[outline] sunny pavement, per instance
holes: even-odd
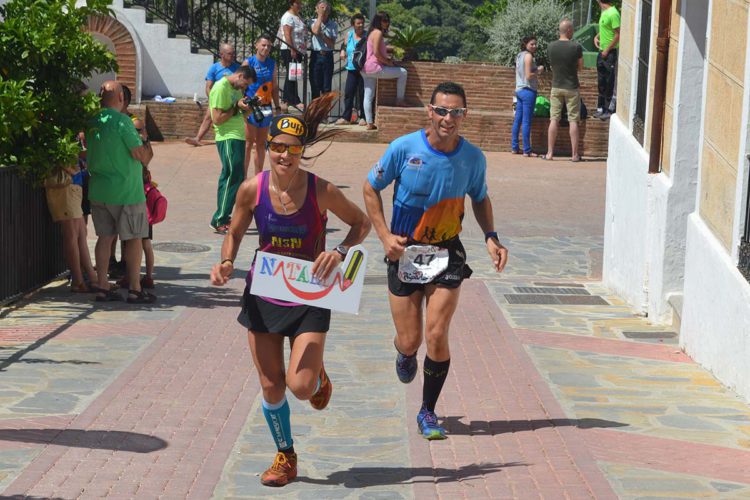
[[[502,276],[491,271],[480,231],[468,206],[463,238],[475,274],[465,284],[451,331],[452,369],[437,409],[450,433],[449,440],[429,443],[417,436],[415,419],[421,396],[420,377],[408,386],[398,382],[394,372],[393,328],[387,304],[382,250],[373,232],[365,242],[370,254],[360,316],[334,314],[326,348],[326,366],[336,387],[329,408],[319,413],[290,396],[295,443],[300,459],[298,480],[279,491],[260,486],[259,476],[273,458],[274,448],[260,411],[260,392],[243,329],[235,321],[244,276],[255,245],[256,232],[249,231],[238,260],[236,278],[225,288],[211,287],[206,276],[219,257],[221,237],[208,230],[219,166],[214,146],[195,148],[179,143],[157,144],[152,172],[169,201],[168,220],[155,227],[157,305],[95,304],[88,295],[71,294],[60,280],[2,310],[0,319],[0,489],[4,497],[59,498],[257,498],[275,495],[294,498],[750,498],[750,407],[680,351],[672,328],[652,325],[601,285],[605,163],[546,162],[498,153],[488,153],[488,181],[498,230],[512,257]],[[335,143],[313,166],[314,171],[338,184],[360,207],[362,180],[386,145]],[[330,217],[328,246],[336,245],[345,234],[340,220]]]

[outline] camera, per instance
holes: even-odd
[[[261,108],[261,99],[257,96],[247,96],[243,99],[243,103],[249,107],[253,117],[256,122],[260,123],[264,120],[265,116]]]

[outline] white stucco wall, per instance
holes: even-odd
[[[736,268],[736,263],[697,214],[692,214],[688,219],[686,265],[683,309],[680,336],[680,345],[695,360],[712,371],[716,377],[747,400],[750,400],[750,285]]]
[[[603,283],[626,300],[639,313],[645,314],[647,310],[647,299],[648,279],[647,270],[648,254],[647,250],[650,246],[648,226],[654,215],[649,196],[652,180],[648,173],[648,156],[627,127],[622,123],[617,115],[613,115],[610,121],[609,147],[607,165],[605,223],[603,269]]]
[[[670,154],[671,162],[668,175],[662,173],[655,176],[651,195],[654,217],[650,221],[649,275],[648,316],[653,322],[668,323],[672,321],[672,311],[668,301],[670,294],[683,294],[687,224],[687,217],[695,210],[696,194],[699,172],[700,144],[705,88],[705,63],[708,4],[701,2],[686,2],[681,5],[677,60],[669,64],[676,64],[676,79],[673,106],[674,110]]]
[[[141,84],[142,94],[146,99],[155,95],[181,97],[191,97],[196,93],[203,98],[205,86],[205,76],[209,67],[214,61],[211,55],[190,53],[190,40],[178,38],[168,38],[168,29],[166,24],[145,22],[145,11],[141,9],[121,9],[122,1],[118,0],[119,6],[112,6],[118,20],[128,19],[136,34],[135,41],[141,48]]]
[[[204,98],[205,86],[205,76],[209,67],[214,61],[213,56],[204,54],[192,54],[190,50],[190,40],[180,38],[169,38],[167,24],[155,23],[146,23],[144,9],[123,9],[123,0],[114,0],[111,7],[117,19],[127,28],[134,40],[137,54],[136,71],[138,83],[135,93],[136,102],[140,101],[141,96],[147,99],[157,95],[179,97],[193,97],[195,93]],[[78,5],[85,4],[85,0],[78,0]]]

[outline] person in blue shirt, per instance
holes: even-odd
[[[220,60],[210,66],[205,79],[205,93],[207,98],[213,85],[224,77],[233,74],[240,65],[235,59],[236,56],[234,47],[230,44],[222,44],[220,47]],[[212,124],[209,107],[206,105],[206,111],[196,136],[185,138],[186,143],[197,147],[203,145],[201,141],[210,128]]]
[[[308,25],[312,34],[312,47],[309,68],[312,100],[320,95],[331,91],[333,72],[333,52],[337,36],[337,23],[330,18],[331,12],[331,5],[325,0],[321,0],[316,5],[316,18],[309,21]]]
[[[342,117],[337,120],[336,124],[341,125],[357,122],[353,118],[353,111],[356,102],[357,114],[361,125],[365,125],[363,106],[363,100],[364,82],[360,73],[355,67],[352,60],[356,44],[364,37],[366,37],[365,24],[365,18],[360,12],[351,16],[351,22],[352,30],[350,30],[340,52],[340,58],[347,61],[346,63],[347,77],[345,86],[344,99],[345,105]]]
[[[254,171],[256,175],[262,171],[265,158],[265,143],[268,133],[268,128],[273,117],[272,102],[277,112],[280,111],[279,90],[276,84],[278,80],[276,62],[270,55],[273,43],[269,34],[263,34],[255,41],[256,54],[243,61],[242,66],[250,66],[254,68],[257,76],[256,82],[248,87],[244,95],[250,97],[257,97],[264,116],[263,120],[259,122],[253,117],[253,113],[248,113],[245,124],[246,140],[245,165],[244,165],[246,179],[252,150],[255,144]]]
[[[421,434],[427,440],[446,439],[446,430],[438,424],[435,407],[448,373],[450,362],[448,328],[458,304],[461,282],[473,273],[466,262],[466,253],[459,239],[464,215],[464,198],[469,195],[476,220],[485,235],[486,247],[497,273],[506,266],[508,251],[499,241],[494,228],[493,211],[486,184],[486,160],[481,150],[458,135],[467,112],[465,91],[461,86],[452,82],[443,82],[434,89],[427,111],[428,123],[426,128],[399,138],[392,142],[383,156],[370,172],[363,188],[366,209],[385,251],[388,271],[389,302],[396,329],[396,373],[401,382],[410,383],[417,373],[417,350],[425,337],[427,350],[423,367],[424,374],[422,404],[416,420]],[[395,181],[391,225],[386,224],[380,192]],[[423,302],[426,302],[426,327],[423,333]]]

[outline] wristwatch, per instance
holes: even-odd
[[[333,250],[339,254],[341,255],[343,261],[346,257],[348,252],[348,247],[344,245],[337,245]]]

